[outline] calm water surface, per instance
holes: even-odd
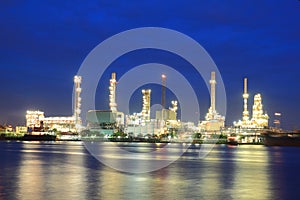
[[[0,145],[0,199],[123,199],[244,199],[300,199],[300,148],[294,147],[238,146],[217,145],[205,159],[198,159],[198,148],[190,149],[179,159],[165,168],[149,173],[135,174],[120,172],[104,165],[92,157],[81,142],[10,142],[2,141]],[[151,147],[151,144],[142,144],[134,145],[134,148],[146,149]],[[113,159],[121,155],[114,155],[113,147],[109,145],[110,155]],[[129,149],[133,149],[132,145],[128,144]],[[176,149],[176,144],[172,148]]]

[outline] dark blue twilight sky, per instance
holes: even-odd
[[[1,70],[0,87],[0,124],[8,123],[16,125],[25,123],[25,110],[30,109],[39,109],[45,111],[46,116],[55,115],[72,115],[72,98],[73,78],[84,59],[93,48],[108,37],[125,30],[139,27],[152,26],[170,28],[181,32],[193,38],[203,46],[214,60],[223,77],[227,94],[227,125],[241,117],[243,103],[241,98],[243,77],[247,76],[249,80],[250,106],[254,94],[258,92],[262,93],[264,106],[270,116],[277,111],[282,112],[282,123],[285,128],[291,129],[296,128],[300,129],[300,121],[299,117],[300,109],[300,82],[299,78],[300,70],[300,0],[290,0],[242,1],[238,0],[226,1],[169,1],[78,1],[74,0],[36,1],[31,0],[23,1],[0,1],[0,66]],[[177,64],[175,56],[157,51],[149,52],[137,52],[131,55],[124,56],[115,62],[103,79],[107,82],[110,71],[116,71],[120,75],[132,66],[149,62],[167,63],[171,66]],[[200,99],[202,108],[201,118],[203,118],[209,102],[207,88]],[[98,97],[99,109],[107,109],[106,101]],[[101,89],[107,94],[107,84]],[[193,73],[186,70],[186,76]]]

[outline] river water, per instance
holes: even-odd
[[[243,199],[300,199],[300,148],[294,147],[267,147],[260,145],[242,145],[238,146],[216,145],[206,157],[199,159],[198,147],[190,149],[174,162],[165,167],[158,170],[146,173],[132,173],[122,172],[105,165],[100,162],[89,153],[82,142],[15,142],[1,141],[0,146],[0,199],[111,199]],[[121,155],[114,155],[114,148],[121,148],[118,146],[106,144],[102,149],[103,154],[107,154],[117,162]],[[145,149],[149,144],[123,144],[122,149],[129,147],[134,150]],[[139,157],[128,157],[124,156],[123,160],[135,160],[135,166],[139,161]],[[162,159],[159,155],[156,159]],[[176,150],[177,146],[171,147]]]

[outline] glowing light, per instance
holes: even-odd
[[[215,76],[215,72],[211,72],[211,79],[209,82],[211,86],[211,92],[210,90],[211,96],[211,105],[209,109],[208,108],[208,112],[205,117],[205,121],[202,121],[199,126],[201,127],[199,128],[209,131],[219,131],[223,126],[224,128],[225,117],[221,116],[216,110],[216,104],[215,106],[216,98],[215,94],[216,88],[216,83]]]
[[[77,75],[75,76],[74,77],[74,88],[75,86],[74,100],[73,117],[75,121],[75,127],[81,127],[81,120],[80,116],[81,110],[81,99],[80,95],[82,91],[81,85],[82,79],[82,77]]]
[[[244,94],[243,92],[244,106],[243,117],[242,122],[240,119],[237,123],[235,122],[234,121],[234,126],[240,126],[244,128],[263,128],[268,126],[268,122],[269,116],[266,114],[264,114],[262,100],[261,94],[256,94],[254,97],[254,103],[252,109],[252,118],[253,119],[249,120],[248,102],[249,94],[246,92],[248,92],[247,83],[247,78],[245,78],[244,81]]]
[[[149,89],[145,90],[145,89],[142,90],[143,96],[143,105],[142,112],[143,120],[150,120],[150,111],[151,101],[150,103],[151,95],[151,90]]]
[[[109,107],[110,105],[110,110],[113,112],[117,112],[116,96],[116,73],[113,72],[111,76],[109,90],[110,90],[109,101],[110,99]]]

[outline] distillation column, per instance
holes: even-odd
[[[82,90],[81,87],[82,78],[83,77],[75,75],[77,76],[74,76],[74,83],[75,87],[74,98],[74,108],[73,113],[75,121],[75,127],[78,128],[81,126],[81,120],[80,116],[81,110],[81,96],[80,98],[81,90]]]
[[[244,91],[243,95],[244,103],[243,120],[243,123],[247,124],[249,121],[249,116],[248,105],[248,101],[249,95],[247,89],[247,78],[244,78]]]
[[[166,75],[162,74],[162,100],[161,105],[162,103],[162,109],[165,109],[165,105],[166,91]]]
[[[213,70],[211,73],[211,78],[209,82],[210,84],[210,94],[211,104],[205,117],[205,121],[202,121],[200,125],[201,128],[207,131],[220,131],[221,128],[225,126],[224,125],[225,118],[218,113],[216,109],[216,83],[217,85],[216,78],[216,74]]]
[[[150,107],[151,103],[150,105],[151,101],[150,103],[151,97],[151,90],[149,89],[145,89],[147,90],[142,90],[143,96],[143,104],[142,113],[144,120],[150,120]]]
[[[266,127],[268,126],[268,122],[269,116],[263,112],[263,107],[261,94],[256,94],[254,97],[254,102],[252,114],[252,122],[257,128],[261,128]]]
[[[176,101],[171,101],[172,106],[173,107],[169,109],[175,113],[175,118],[177,121],[177,114],[178,106],[178,102]]]
[[[109,90],[110,90],[109,99],[110,101],[109,106],[111,111],[113,112],[117,112],[116,96],[116,74],[114,71],[111,76]]]

